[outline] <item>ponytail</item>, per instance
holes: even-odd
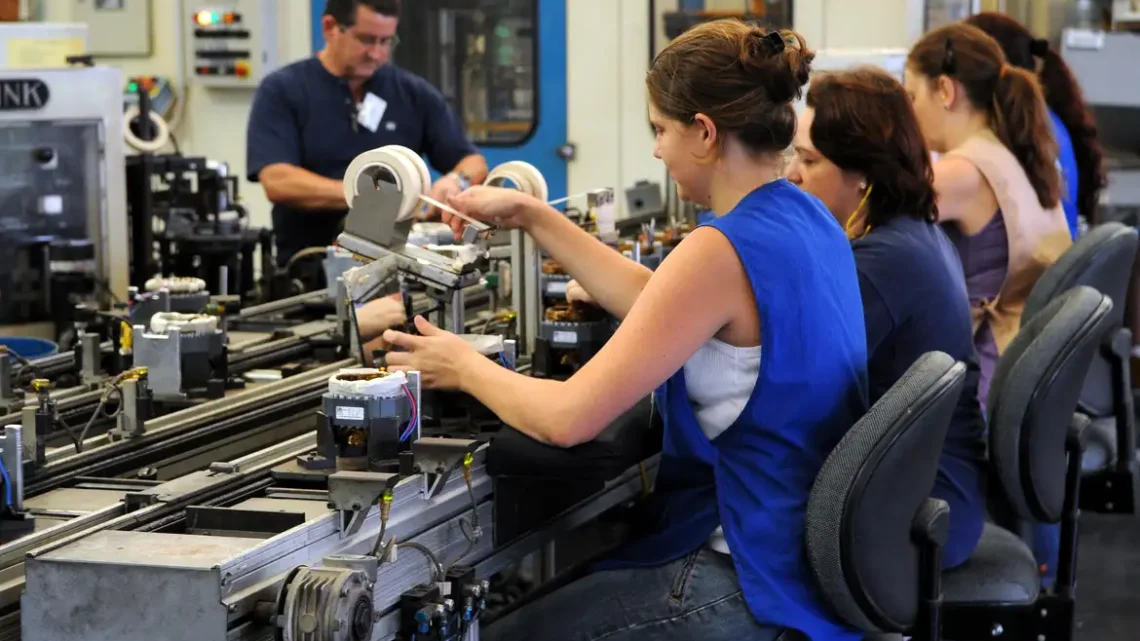
[[[1060,200],[1061,182],[1057,162],[1057,145],[1051,131],[1046,106],[1035,76],[1028,71],[1005,64],[1001,68],[992,103],[992,124],[994,132],[1001,141],[1015,156],[1026,173],[1042,207],[1048,209],[1057,206]]]
[[[1078,180],[1078,212],[1091,224],[1098,222],[1098,206],[1101,192],[1107,183],[1102,149],[1097,139],[1098,133],[1091,111],[1086,105],[1079,85],[1060,55],[1049,47],[1041,56],[1043,64],[1039,77],[1048,106],[1055,112],[1068,132],[1072,142],[1078,176],[1069,178]]]

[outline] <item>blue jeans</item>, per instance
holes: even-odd
[[[630,640],[645,641],[799,641],[805,639],[800,633],[760,625],[752,616],[745,602],[731,559],[727,556],[708,549],[701,549],[681,559],[659,567],[612,570],[597,572],[574,582],[482,629],[480,637],[488,641],[624,641]]]

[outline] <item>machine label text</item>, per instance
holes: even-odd
[[[6,79],[0,81],[0,111],[35,110],[43,108],[48,102],[50,98],[50,92],[48,86],[40,79]]]

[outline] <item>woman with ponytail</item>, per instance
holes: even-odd
[[[1058,148],[1058,158],[1064,183],[1062,202],[1073,238],[1078,234],[1078,215],[1090,224],[1098,223],[1097,208],[1101,191],[1107,183],[1103,161],[1103,151],[1097,140],[1097,129],[1091,111],[1085,103],[1078,83],[1060,55],[1044,39],[1035,39],[1029,30],[1004,13],[984,12],[970,17],[967,22],[981,29],[995,39],[1002,48],[1010,64],[1037,74],[1048,108],[1054,135]]]
[[[927,144],[942,156],[933,166],[940,218],[956,245],[965,275],[981,374],[978,397],[984,409],[996,360],[1019,330],[1025,301],[1041,274],[1073,243],[1061,205],[1061,177],[1056,167],[1057,147],[1050,129],[1048,111],[1034,74],[1009,65],[998,43],[979,28],[963,23],[954,23],[926,33],[912,49],[908,57],[905,83]]]

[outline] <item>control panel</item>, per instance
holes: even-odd
[[[145,91],[149,96],[152,110],[168,120],[172,117],[173,107],[177,98],[170,80],[166,78],[153,76],[128,77],[123,95],[124,107],[124,112],[132,106],[137,106],[139,101],[139,90]]]
[[[191,0],[184,3],[187,15],[183,16],[186,47],[187,75],[193,82],[210,87],[256,87],[264,76],[279,66],[278,12],[274,0]]]

